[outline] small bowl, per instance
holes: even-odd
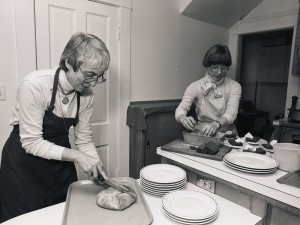
[[[292,172],[300,170],[300,146],[299,144],[289,143],[275,143],[273,146],[274,154],[275,158],[279,163],[279,169],[284,170],[282,171]]]

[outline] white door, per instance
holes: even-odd
[[[95,95],[94,109],[92,118],[93,136],[96,146],[109,176],[114,177],[119,176],[119,169],[120,155],[119,151],[120,145],[119,141],[120,123],[125,121],[120,121],[120,91],[120,87],[124,88],[120,83],[120,62],[119,25],[120,9],[117,7],[85,0],[35,0],[36,22],[37,63],[37,69],[52,68],[58,66],[59,60],[64,47],[71,35],[78,31],[94,34],[100,38],[106,43],[111,55],[111,62],[109,70],[107,73],[108,80],[104,84],[100,84],[93,88]],[[73,131],[69,133],[73,136]]]

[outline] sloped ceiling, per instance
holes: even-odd
[[[260,3],[264,0],[183,0],[181,4],[182,6],[181,10],[181,14],[191,18],[223,27],[228,28],[232,27],[235,23],[242,19]]]

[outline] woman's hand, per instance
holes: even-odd
[[[76,161],[81,169],[90,176],[92,176],[95,178],[99,177],[98,176],[98,170],[100,172],[105,179],[107,177],[105,173],[100,159],[98,158],[93,157],[86,154],[78,151],[77,153],[78,153]]]
[[[202,134],[206,136],[213,136],[215,135],[217,131],[220,126],[220,123],[219,123],[215,121],[213,121],[213,122],[205,124],[205,125],[202,130]]]
[[[179,115],[179,120],[183,125],[186,129],[193,131],[194,131],[194,126],[197,124],[193,117],[189,116],[191,117],[186,117],[185,115],[181,115],[180,117]]]
[[[74,149],[64,148],[62,155],[62,160],[67,161],[78,163],[79,167],[86,173],[90,176],[92,176],[97,179],[99,173],[105,178],[103,179],[107,179],[107,175],[106,174],[102,163],[100,159],[101,158],[94,157]]]

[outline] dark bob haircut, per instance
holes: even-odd
[[[208,49],[203,59],[202,63],[205,68],[207,68],[211,66],[212,65],[223,65],[229,67],[231,66],[232,62],[231,55],[229,49],[226,45],[217,44]]]

